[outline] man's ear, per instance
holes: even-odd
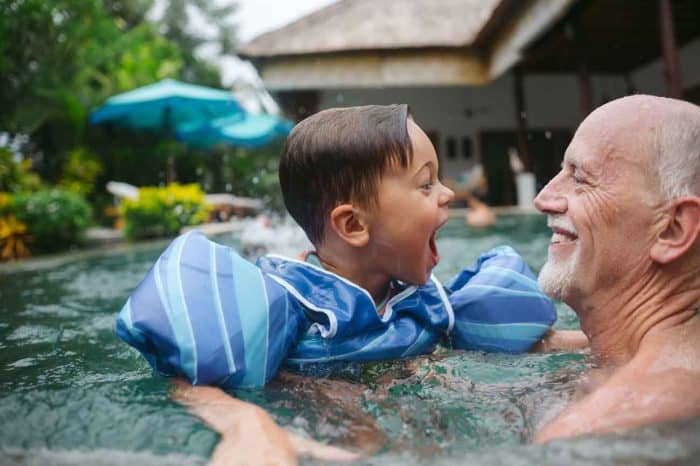
[[[364,247],[369,241],[369,231],[361,212],[351,204],[342,204],[337,206],[331,211],[330,218],[330,226],[340,238],[352,246],[357,247]]]
[[[681,257],[696,244],[700,235],[700,197],[690,196],[674,200],[668,211],[669,216],[665,227],[658,236],[651,250],[651,258],[658,263],[667,264]]]

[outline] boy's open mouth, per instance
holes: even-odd
[[[431,253],[431,257],[435,266],[438,263],[439,259],[439,255],[436,244],[436,237],[437,231],[438,230],[434,231],[430,237],[429,241],[429,245]]]
[[[449,218],[445,218],[432,233],[429,239],[429,246],[431,254],[431,258],[433,262],[433,267],[438,264],[439,260],[439,255],[436,243],[436,237],[438,232],[447,222]]]

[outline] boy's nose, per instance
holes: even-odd
[[[543,213],[562,213],[566,211],[567,207],[567,201],[565,196],[561,193],[559,183],[561,172],[551,180],[539,193],[534,200],[535,207]]]
[[[454,199],[455,193],[451,189],[446,186],[441,184],[443,192],[441,194],[439,198],[440,204],[441,205],[446,205]]]

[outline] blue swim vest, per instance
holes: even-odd
[[[116,330],[119,337],[139,350],[157,372],[167,376],[183,376],[194,384],[212,384],[226,388],[261,387],[275,376],[282,364],[296,370],[315,364],[356,363],[396,359],[430,353],[445,336],[456,349],[510,352],[525,352],[544,335],[557,318],[552,302],[539,289],[532,273],[519,255],[511,247],[501,246],[481,255],[473,267],[464,270],[443,287],[434,276],[423,286],[399,284],[380,316],[368,292],[348,280],[308,263],[273,255],[261,256],[255,265],[245,260],[233,249],[211,241],[199,232],[190,232],[174,239],[129,298],[118,316]]]

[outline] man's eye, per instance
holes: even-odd
[[[582,178],[575,175],[573,177],[574,183],[578,185],[585,184],[585,180]]]

